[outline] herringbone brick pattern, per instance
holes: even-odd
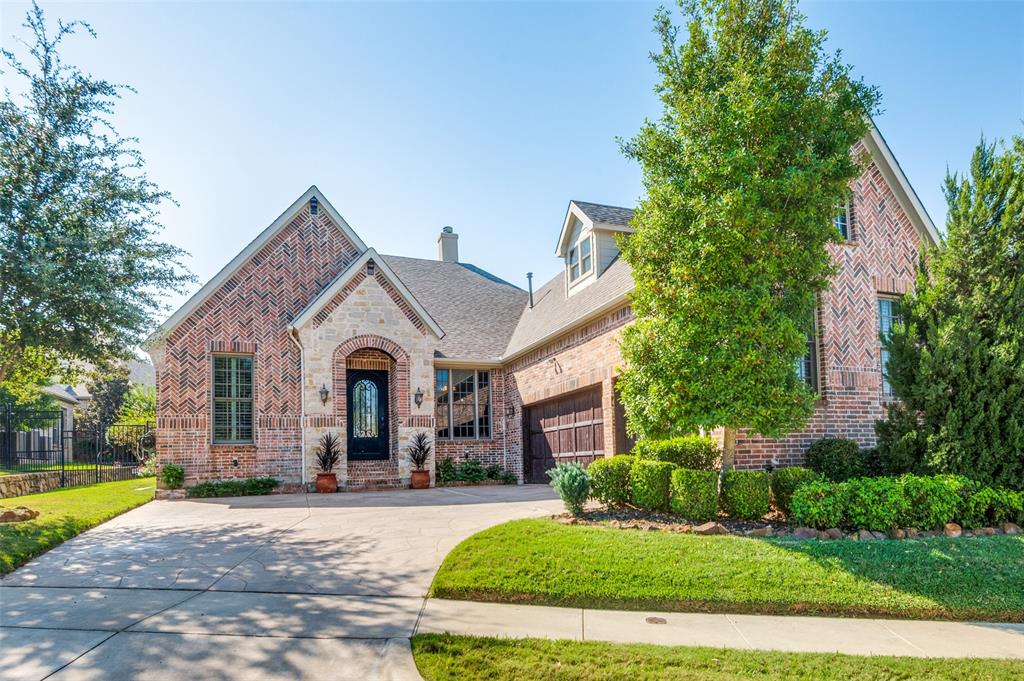
[[[237,272],[162,341],[155,350],[158,390],[158,448],[161,461],[182,463],[190,480],[257,475],[274,475],[289,481],[301,475],[300,369],[299,352],[287,334],[287,326],[358,254],[357,249],[322,210],[312,216],[307,207],[245,263]],[[257,418],[253,446],[211,446],[210,421],[212,352],[236,352],[254,355],[254,411]]]

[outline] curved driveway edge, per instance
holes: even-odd
[[[256,681],[275,679],[418,679],[408,642],[424,604],[424,596],[441,561],[457,543],[483,529],[513,519],[560,512],[562,506],[548,486],[509,486],[321,495],[291,495],[150,503],[85,532],[0,580],[0,666],[6,679],[214,679]]]

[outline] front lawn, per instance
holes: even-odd
[[[994,680],[1024,679],[1024,664],[1015,661],[889,657],[868,657],[834,654],[728,650],[697,647],[667,647],[650,645],[560,641],[495,639],[421,633],[411,640],[417,668],[426,681],[470,679],[564,680],[587,679],[591,681],[629,679],[653,681],[757,679],[764,681],[788,679],[860,681],[901,679]]]
[[[581,607],[681,611],[1024,621],[1024,536],[1000,536],[966,539],[937,538],[899,541],[808,541],[680,534],[571,525],[544,518],[515,521],[491,528],[462,542],[447,557],[433,582],[432,595],[441,598]]]
[[[30,521],[0,524],[0,573],[7,573],[66,540],[111,518],[151,500],[155,489],[155,478],[150,477],[75,487],[39,494],[0,499],[0,506],[9,507],[24,506],[40,512],[38,517]]]

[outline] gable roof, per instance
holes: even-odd
[[[635,213],[633,209],[622,207],[571,200],[568,207],[559,236],[556,248],[556,256],[565,257],[568,247],[568,241],[572,233],[573,217],[579,219],[584,226],[591,229],[596,228],[617,231],[632,231],[629,223]]]
[[[528,294],[521,289],[471,264],[384,255],[384,259],[445,331],[445,336],[438,344],[434,357],[452,361],[477,360],[497,363],[504,352],[528,301]]]
[[[573,200],[571,203],[578,207],[587,217],[595,223],[604,225],[628,227],[630,221],[635,214],[635,210],[629,208],[599,204]]]
[[[373,261],[377,270],[396,290],[429,329],[439,338],[443,338],[445,333],[437,322],[410,291],[386,261],[372,248],[368,248],[336,277],[289,325],[289,329],[299,329],[310,321],[322,307],[344,288],[355,275],[364,270],[368,262]]]
[[[941,242],[941,238],[930,216],[914,190],[877,126],[871,120],[871,127],[864,140],[865,145],[888,183],[901,206],[917,230],[935,246]]]
[[[319,206],[341,230],[361,254],[366,250],[367,246],[330,203],[315,185],[312,185],[279,216],[183,305],[175,312],[148,337],[143,345],[147,345],[168,334],[213,294],[268,242],[290,223],[292,219],[313,197],[317,198]]]

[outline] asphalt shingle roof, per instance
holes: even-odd
[[[528,293],[471,264],[385,255],[381,256],[417,300],[446,333],[438,345],[437,357],[495,361],[501,357],[528,301]]]
[[[567,297],[564,270],[534,292],[534,308],[526,306],[503,355],[508,356],[514,355],[542,339],[556,333],[569,330],[592,312],[613,301],[624,298],[633,288],[631,269],[623,259],[617,257],[594,282]]]
[[[589,219],[596,223],[624,226],[628,226],[629,222],[634,215],[635,211],[628,208],[598,204],[574,200],[573,203],[583,211]]]

